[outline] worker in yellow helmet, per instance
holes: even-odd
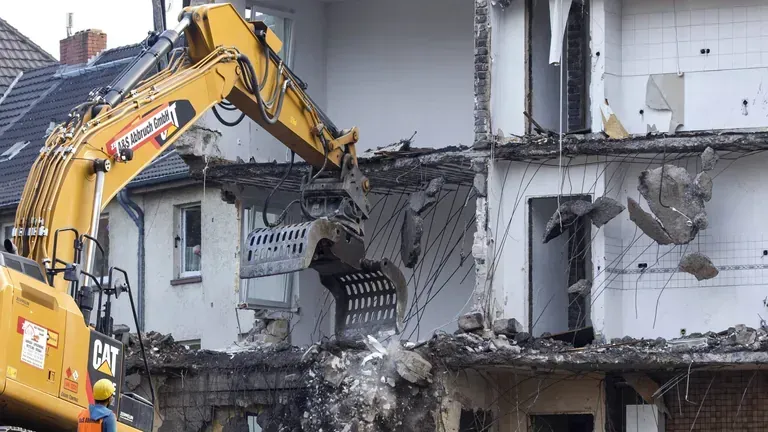
[[[101,379],[94,384],[93,391],[93,395],[95,403],[82,411],[78,417],[78,432],[117,432],[117,425],[116,418],[113,412],[108,408],[113,399],[115,391],[115,385],[109,379]]]

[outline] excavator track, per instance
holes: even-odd
[[[346,338],[358,338],[365,335],[386,332],[399,333],[402,329],[402,323],[407,301],[407,286],[404,276],[396,266],[386,259],[375,261],[365,259],[365,247],[362,239],[348,232],[341,223],[325,219],[273,228],[259,228],[249,234],[242,255],[240,271],[240,277],[246,279],[289,273],[311,268],[319,273],[321,282],[331,293],[336,300],[335,329],[337,335]]]

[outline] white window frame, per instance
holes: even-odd
[[[202,275],[201,270],[193,271],[185,271],[186,229],[186,215],[188,210],[198,208],[201,214],[200,220],[201,224],[201,249],[202,247],[202,205],[199,203],[192,203],[181,206],[178,207],[178,235],[180,239],[178,243],[178,270],[179,278],[183,278],[198,277]],[[202,255],[201,257],[201,267],[202,269]]]
[[[253,1],[248,4],[244,13],[244,17],[249,21],[257,20],[254,16],[254,12],[264,15],[283,20],[283,26],[287,35],[277,35],[283,43],[283,47],[280,55],[284,62],[289,68],[293,67],[295,39],[295,22],[293,13],[281,10],[267,6],[263,6],[262,2]]]
[[[263,287],[265,278],[241,279],[240,284],[240,303],[245,304],[248,309],[257,309],[280,310],[290,311],[293,310],[293,297],[294,287],[296,283],[296,273],[289,273],[267,277],[270,278],[281,278],[283,289],[283,301],[278,301],[263,299],[258,299],[253,296],[249,299],[248,294],[251,289],[258,290],[260,284]],[[256,221],[262,221],[262,208],[259,204],[247,207],[243,207],[241,215],[242,226],[241,245],[241,251],[245,251],[246,247],[245,243],[250,232],[254,229],[264,225],[260,222],[256,227]],[[267,215],[269,221],[274,222],[276,218],[276,214],[268,212]]]

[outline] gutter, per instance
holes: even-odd
[[[116,196],[118,202],[125,211],[134,222],[138,230],[138,250],[137,254],[138,280],[138,293],[137,297],[138,303],[138,326],[141,327],[135,331],[139,332],[143,331],[145,327],[145,285],[146,287],[145,278],[146,269],[145,258],[145,236],[144,213],[140,206],[131,199],[127,189],[122,189]]]

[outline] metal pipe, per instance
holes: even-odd
[[[179,38],[181,33],[192,23],[190,14],[184,14],[175,29],[171,30],[166,30],[159,35],[152,47],[144,51],[137,57],[135,62],[122,74],[118,81],[109,86],[109,91],[102,97],[102,101],[111,107],[114,107],[121,102],[124,98],[139,82],[142,78],[155,67],[172,50],[175,43]]]
[[[137,260],[138,273],[137,312],[138,317],[137,322],[138,331],[143,331],[145,327],[145,276],[146,272],[145,251],[145,236],[144,213],[140,206],[130,198],[130,195],[127,189],[123,189],[116,197],[120,205],[133,221],[136,226],[138,231]]]
[[[101,205],[103,197],[103,190],[105,175],[105,171],[97,168],[96,173],[96,182],[92,210],[92,219],[89,231],[89,234],[94,238],[98,238],[98,232],[101,213]],[[86,248],[86,261],[83,267],[84,271],[87,273],[93,274],[92,270],[95,259],[96,246],[93,241],[87,241]],[[81,286],[87,286],[87,280],[86,276],[82,276]]]

